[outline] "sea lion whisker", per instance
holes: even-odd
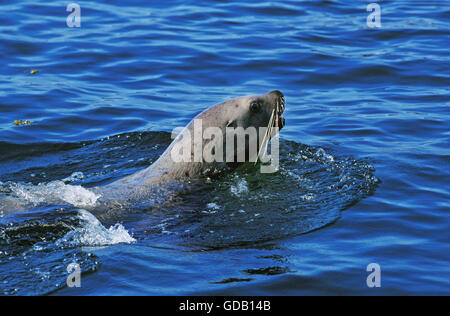
[[[272,112],[266,131],[266,132],[260,146],[257,157],[256,158],[254,164],[256,164],[261,153],[263,148],[267,148],[268,142],[269,139],[271,134],[274,122],[275,110],[275,108]]]

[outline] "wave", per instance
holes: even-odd
[[[52,292],[65,286],[66,282],[68,265],[74,263],[80,266],[83,273],[89,273],[97,270],[100,263],[95,255],[81,247],[100,247],[126,243],[132,243],[136,241],[124,227],[118,223],[108,228],[102,225],[92,214],[85,210],[53,208],[46,207],[37,212],[22,214],[27,220],[15,218],[9,223],[0,225],[0,295],[40,295]]]
[[[11,183],[4,185],[3,183],[1,191],[9,193],[9,197],[16,199],[17,204],[21,204],[24,206],[31,204],[32,205],[38,205],[42,203],[69,204],[78,207],[84,207],[95,206],[97,201],[101,197],[93,192],[81,186],[66,184],[62,181],[54,181],[47,183],[41,183],[37,185],[29,184]]]
[[[69,245],[73,247],[80,246],[107,246],[122,243],[133,243],[136,241],[120,223],[116,223],[115,225],[108,228],[104,227],[96,217],[86,210],[80,210],[78,216],[82,224],[80,227],[75,228],[67,233],[64,237],[56,241],[56,245]]]
[[[86,271],[95,271],[99,264],[95,257],[85,249],[135,243],[139,240],[179,244],[194,249],[214,249],[246,246],[306,233],[331,224],[339,218],[341,211],[372,193],[379,181],[374,174],[374,169],[368,161],[346,156],[327,148],[315,147],[284,140],[280,141],[280,170],[273,174],[260,174],[259,165],[247,164],[219,178],[209,179],[203,183],[193,181],[173,194],[165,194],[164,188],[136,204],[126,208],[119,203],[102,204],[99,195],[88,187],[140,170],[153,162],[170,142],[170,134],[149,132],[120,135],[92,142],[84,146],[69,146],[68,151],[39,154],[38,149],[46,146],[27,145],[34,157],[12,172],[6,167],[14,162],[17,158],[4,158],[0,166],[9,173],[0,172],[0,176],[11,180],[0,184],[0,293],[15,294],[42,294],[55,289],[55,285],[64,286],[67,265],[75,260]],[[37,168],[33,163],[40,163],[47,156],[58,157],[59,165]],[[50,276],[46,272],[53,264],[55,268]],[[23,181],[36,179],[47,180],[31,183]],[[30,282],[24,281],[30,272],[33,276]],[[6,272],[15,270],[16,277]]]

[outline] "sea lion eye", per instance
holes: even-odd
[[[251,112],[256,113],[258,113],[259,112],[261,107],[259,102],[255,101],[253,101],[252,103],[251,101],[250,108]]]

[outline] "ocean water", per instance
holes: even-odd
[[[81,9],[81,27],[67,27],[67,1],[3,1],[0,7],[0,49],[2,60],[0,83],[0,295],[311,295],[383,295],[450,294],[450,167],[450,4],[445,0],[299,1],[258,2],[226,1],[77,1]],[[100,216],[91,209],[98,197],[89,188],[109,183],[139,170],[155,161],[171,141],[171,131],[189,122],[199,111],[233,97],[278,89],[286,95],[285,127],[280,134],[280,170],[274,174],[260,174],[256,166],[249,165],[206,183],[192,183],[187,191],[166,200],[128,210],[111,209],[107,216]],[[373,1],[381,7],[381,27],[369,27],[367,6]],[[71,262],[80,265],[81,288],[66,286]],[[371,272],[366,269],[371,262],[380,266],[380,287],[368,287]]]

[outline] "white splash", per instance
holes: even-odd
[[[60,239],[55,243],[59,246],[105,246],[123,243],[132,243],[136,241],[121,224],[118,223],[108,229],[102,225],[100,221],[92,214],[85,210],[80,210],[78,215],[83,225],[67,233],[63,238]]]
[[[230,189],[231,191],[234,195],[239,197],[243,195],[242,194],[248,193],[249,189],[248,188],[248,184],[246,180],[244,179],[238,179],[237,183],[235,185],[231,185]]]
[[[84,174],[81,172],[74,172],[68,177],[64,179],[61,180],[66,183],[71,183],[76,181],[81,180],[85,178]]]
[[[323,148],[319,148],[316,153],[315,155],[319,158],[324,158],[322,159],[326,160],[331,163],[332,162],[335,160],[333,156],[329,154],[327,154]]]
[[[299,197],[304,201],[307,201],[312,200],[316,197],[315,196],[313,193],[308,193]]]
[[[218,212],[219,209],[220,211],[220,206],[217,204],[213,202],[206,204],[206,209],[201,212],[204,214],[214,214]]]
[[[205,206],[209,209],[215,210],[219,210],[220,208],[221,207],[217,204],[213,202],[209,203]]]
[[[18,198],[24,200],[29,203],[36,204],[45,202],[50,203],[68,203],[78,207],[84,207],[95,206],[96,203],[100,196],[80,186],[69,185],[60,180],[44,184],[41,183],[37,185],[27,184],[16,184],[18,183],[11,184],[10,188],[13,194]]]

